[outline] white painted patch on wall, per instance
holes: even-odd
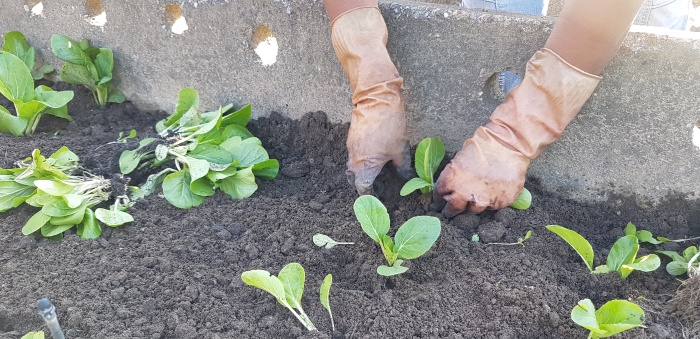
[[[252,41],[255,53],[258,55],[263,66],[269,66],[276,63],[279,48],[277,40],[274,36],[271,29],[264,25],[259,25],[254,31]]]
[[[106,17],[106,13],[102,5],[100,0],[88,0],[85,7],[86,11],[85,20],[87,22],[91,25],[99,27],[103,29],[107,21]]]
[[[692,138],[692,142],[694,146],[700,150],[700,128],[698,125],[700,124],[700,120],[699,119],[693,127]]]
[[[185,19],[181,9],[178,4],[168,4],[165,8],[165,13],[166,21],[170,27],[171,32],[177,34],[181,34],[188,29],[188,26]]]

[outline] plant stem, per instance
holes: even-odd
[[[316,330],[316,329],[313,325],[313,324],[308,323],[303,319],[301,317],[289,304],[285,302],[284,305],[284,306],[288,308],[301,323],[305,326],[308,331]]]
[[[691,238],[683,239],[670,240],[670,242],[675,242],[677,243],[689,241],[696,240],[700,239],[700,237],[695,237]]]

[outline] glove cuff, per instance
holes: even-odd
[[[536,158],[546,146],[557,140],[561,135],[564,129],[576,115],[591,95],[602,77],[587,73],[567,62],[552,50],[544,48],[534,54],[528,62],[522,83],[510,92],[502,104],[498,106],[491,116],[491,122],[485,126],[491,130],[500,142],[520,152],[530,159]]]

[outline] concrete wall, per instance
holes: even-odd
[[[241,105],[252,102],[255,116],[263,116],[275,111],[297,118],[308,111],[324,110],[334,122],[348,121],[351,107],[348,83],[330,45],[329,23],[320,0],[205,0],[185,2],[182,10],[190,28],[182,35],[171,34],[162,11],[169,2],[152,0],[102,0],[108,20],[103,30],[84,21],[84,0],[45,1],[44,17],[30,15],[19,0],[0,1],[0,34],[14,29],[22,31],[48,62],[56,66],[63,65],[50,53],[49,38],[53,32],[90,40],[94,44],[111,48],[115,51],[117,84],[127,97],[142,108],[173,109],[179,89],[192,86],[199,91],[205,109],[232,102]],[[611,64],[595,94],[567,130],[563,138],[532,164],[529,175],[540,178],[549,189],[581,199],[602,199],[610,191],[638,193],[653,198],[663,197],[670,191],[689,193],[693,197],[700,192],[700,152],[691,145],[692,127],[700,114],[700,39],[697,34],[669,34],[663,31],[645,32],[635,27]],[[402,1],[382,1],[380,6],[389,28],[390,40],[388,48],[405,80],[409,129],[413,144],[428,136],[440,135],[449,151],[456,151],[478,126],[486,122],[495,105],[483,92],[486,80],[494,73],[509,68],[521,74],[529,57],[544,44],[555,19],[491,12],[471,12],[453,6]],[[253,49],[252,32],[260,24],[268,25],[279,42],[279,54],[275,65],[263,66]]]

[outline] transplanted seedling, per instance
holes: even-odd
[[[635,225],[629,222],[624,230],[626,235],[635,235],[639,240],[639,242],[645,242],[650,243],[656,245],[669,242],[681,243],[682,242],[691,241],[700,239],[700,237],[696,237],[683,239],[670,239],[660,236],[654,238],[652,232],[645,230],[637,230]]]
[[[420,216],[414,217],[405,222],[395,234],[394,240],[387,235],[390,227],[390,219],[385,206],[375,197],[370,195],[366,195],[358,198],[353,205],[356,216],[362,227],[363,231],[379,244],[389,266],[382,265],[377,268],[378,275],[389,276],[405,273],[409,269],[401,265],[405,259],[416,259],[428,251],[440,235],[441,225],[439,219],[429,216]]]
[[[700,271],[700,264],[697,259],[700,255],[699,247],[695,246],[690,246],[684,250],[682,256],[674,251],[656,251],[671,258],[673,260],[667,264],[666,269],[668,273],[675,276],[680,275],[687,274],[690,276]]]
[[[353,242],[338,242],[334,240],[328,236],[323,234],[318,233],[313,236],[313,240],[314,244],[320,247],[324,247],[327,249],[329,249],[337,245],[351,245],[355,243]]]
[[[415,155],[415,167],[418,177],[412,179],[405,183],[400,192],[401,196],[405,196],[416,190],[420,190],[424,194],[432,192],[435,184],[435,173],[444,157],[445,153],[444,143],[437,137],[423,139],[418,145]]]
[[[525,248],[524,241],[529,239],[531,237],[532,233],[532,231],[530,230],[528,231],[527,231],[524,237],[519,237],[516,243],[489,243],[486,245],[507,245],[505,246],[512,245],[520,245]]]
[[[21,339],[45,339],[45,335],[43,331],[39,331],[37,332],[30,332],[21,337]]]
[[[626,278],[632,271],[637,270],[648,272],[656,270],[660,265],[660,260],[657,255],[651,254],[637,258],[637,254],[639,247],[639,242],[636,236],[632,235],[626,235],[616,241],[610,251],[605,264],[593,268],[594,253],[592,247],[588,241],[576,232],[558,225],[550,225],[545,228],[559,236],[572,246],[582,259],[591,272],[595,274],[600,274],[612,272],[618,272],[621,278]]]
[[[611,300],[604,304],[600,309],[596,310],[590,299],[585,299],[578,302],[578,305],[573,308],[571,314],[571,318],[574,322],[590,331],[588,338],[590,339],[605,338],[641,325],[644,312],[639,306],[626,300]]]
[[[330,289],[332,282],[332,275],[328,274],[324,279],[322,284],[320,288],[320,300],[323,307],[328,311],[330,318],[332,326],[332,330],[335,331],[334,323],[329,301]]]
[[[34,47],[29,46],[23,34],[17,31],[11,31],[4,35],[4,43],[2,47],[3,51],[13,54],[23,61],[31,73],[32,78],[35,80],[39,80],[43,78],[45,74],[53,72],[54,68],[50,65],[44,65],[40,67],[36,67],[36,52]]]

